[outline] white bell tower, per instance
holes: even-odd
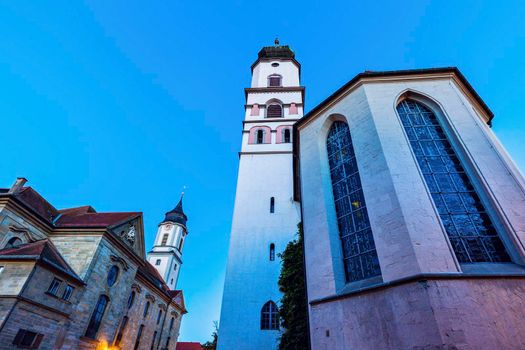
[[[187,217],[184,213],[182,205],[183,193],[177,206],[173,209],[165,214],[164,220],[159,224],[156,239],[152,250],[148,252],[147,259],[157,270],[163,278],[170,289],[174,290],[176,286],[182,261],[182,250],[184,245],[184,241],[187,235],[187,226],[186,228]]]
[[[284,250],[288,242],[295,238],[300,215],[299,203],[293,201],[293,179],[292,128],[294,123],[303,116],[304,87],[300,86],[300,65],[295,59],[295,53],[287,46],[281,46],[277,39],[275,46],[265,47],[258,53],[258,58],[252,66],[251,87],[245,89],[246,100],[236,194],[219,330],[218,350],[245,349],[255,349],[268,350],[277,349],[279,333],[276,310],[282,296],[277,287],[281,266],[278,254]]]

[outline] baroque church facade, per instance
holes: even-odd
[[[62,209],[57,209],[31,187],[24,186],[26,180],[20,177],[11,188],[0,189],[0,349],[134,349],[175,350],[182,317],[186,312],[182,291],[175,288],[182,261],[183,242],[187,234],[186,217],[182,207],[182,198],[174,209],[168,212],[159,225],[154,247],[145,255],[142,212],[97,212],[90,206]]]
[[[311,349],[525,349],[525,298],[525,179],[490,128],[494,115],[457,68],[444,68],[360,73],[303,117],[304,88],[299,85],[300,67],[290,47],[277,45],[263,48],[252,68],[252,86],[246,89],[246,107],[237,188],[221,314],[218,349],[277,349],[279,336],[278,307],[281,296],[278,289],[279,260],[275,258],[295,236],[297,222],[303,222],[306,279]],[[284,134],[283,129],[292,128],[292,134]]]

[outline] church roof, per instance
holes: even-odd
[[[203,350],[203,349],[200,343],[196,342],[177,342],[176,346],[176,350]]]
[[[187,218],[183,210],[183,202],[182,204],[184,194],[184,192],[175,208],[165,214],[165,218],[164,218],[163,222],[169,222],[178,223],[183,225],[186,226]]]
[[[111,227],[141,215],[141,212],[106,212],[98,213],[92,206],[83,206],[58,210],[45,199],[36,191],[32,187],[26,186],[14,193],[9,193],[9,189],[0,189],[0,196],[6,195],[13,197],[27,207],[49,225],[59,228],[102,227]]]
[[[295,58],[295,54],[290,48],[288,45],[277,45],[273,46],[270,46],[264,47],[259,51],[258,56],[258,57],[262,59],[283,58]]]
[[[14,247],[0,250],[0,260],[35,260],[62,273],[67,275],[82,284],[84,283],[82,280],[67,263],[51,241],[47,239],[37,241],[18,245]]]
[[[296,60],[294,51],[287,45],[280,45],[277,38],[274,46],[265,46],[259,51],[257,60],[253,63],[251,67],[252,71],[255,66],[259,61],[263,60],[282,59],[291,60],[300,70],[301,66]]]

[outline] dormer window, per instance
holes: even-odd
[[[268,76],[268,86],[271,87],[278,87],[282,86],[282,77],[279,75],[275,74]]]
[[[279,104],[274,103],[269,105],[268,104],[266,116],[268,118],[281,118],[282,116],[282,106]]]

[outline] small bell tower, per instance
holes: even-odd
[[[170,289],[174,290],[176,286],[182,261],[182,250],[184,246],[184,241],[188,233],[186,225],[187,217],[184,213],[183,208],[183,201],[184,193],[182,193],[179,201],[175,208],[165,214],[165,218],[158,226],[158,230],[153,248],[148,254],[147,259],[157,270],[163,278]]]

